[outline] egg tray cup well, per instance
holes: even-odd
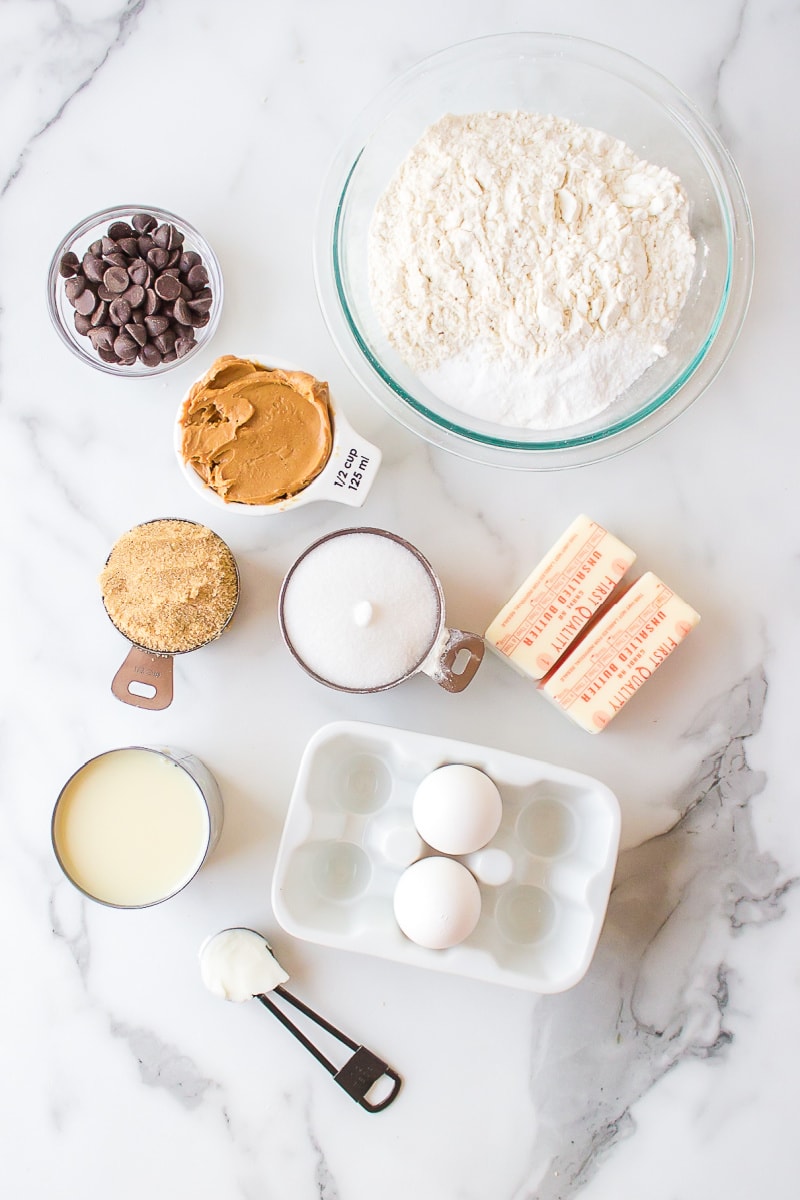
[[[564,991],[578,983],[590,965],[603,925],[619,848],[620,810],[616,796],[601,782],[579,773],[508,752],[446,738],[358,722],[336,722],[322,727],[310,740],[303,755],[287,813],[273,876],[272,901],[277,920],[288,933],[308,941],[544,994]],[[385,849],[395,834],[413,844],[412,802],[419,783],[433,770],[450,763],[466,763],[484,772],[497,784],[504,805],[500,828],[486,847],[505,851],[513,865],[509,881],[499,885],[479,883],[483,910],[475,930],[461,944],[440,951],[413,944],[400,930],[393,912],[393,893],[404,867]],[[436,852],[421,843],[420,856]]]

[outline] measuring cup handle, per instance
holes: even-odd
[[[149,710],[163,710],[171,704],[173,697],[173,658],[166,655],[155,655],[133,646],[112,680],[111,690],[116,698],[127,704]],[[133,684],[139,685],[141,693],[130,689]]]
[[[485,650],[485,644],[483,638],[476,634],[456,629],[447,629],[445,642],[437,658],[428,672],[437,684],[449,692],[456,693],[463,691],[474,677],[482,661]],[[467,654],[460,669],[453,670],[462,652]]]

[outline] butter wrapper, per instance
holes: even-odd
[[[590,733],[597,733],[606,726],[700,621],[700,615],[652,573],[648,572],[629,587],[598,621],[581,642],[556,668],[541,686],[542,692],[579,725]]]
[[[544,557],[488,627],[484,637],[491,648],[530,679],[540,680],[550,671],[589,622],[609,599],[619,581],[636,559],[635,553],[619,539],[585,515],[580,515]]]

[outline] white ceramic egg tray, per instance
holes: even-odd
[[[310,740],[303,755],[286,819],[273,877],[272,900],[277,921],[290,934],[312,942],[542,993],[556,993],[574,986],[588,970],[602,928],[618,853],[621,815],[616,797],[605,785],[585,775],[500,750],[414,732],[356,722],[338,722],[324,726]],[[393,913],[393,893],[403,868],[416,858],[434,852],[415,835],[411,813],[414,792],[425,775],[448,763],[464,763],[482,770],[494,780],[503,799],[503,819],[489,847],[504,853],[494,856],[507,864],[511,875],[500,885],[479,882],[483,910],[477,926],[465,942],[441,951],[417,946],[400,931]]]

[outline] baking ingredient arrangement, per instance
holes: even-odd
[[[369,236],[369,275],[373,308],[394,348],[445,402],[481,421],[538,429],[568,429],[609,406],[663,355],[687,300],[696,268],[691,208],[680,179],[610,135],[552,113],[488,111],[443,115],[418,138],[375,205]],[[319,730],[306,747],[288,808],[272,881],[273,913],[288,934],[339,948],[548,994],[574,986],[587,970],[602,928],[619,846],[620,805],[602,782],[562,767],[447,738],[355,722],[336,722]],[[459,692],[477,677],[485,647],[530,682],[531,710],[548,700],[583,731],[601,733],[696,626],[700,616],[650,569],[635,576],[636,551],[584,513],[565,528],[548,514],[540,523],[540,560],[509,600],[498,590],[483,635],[447,627],[443,586],[423,552],[392,531],[366,526],[340,529],[316,539],[285,572],[276,611],[266,615],[299,667],[323,687],[368,696],[425,673],[446,691]],[[233,516],[279,516],[313,499],[364,505],[382,457],[351,428],[327,382],[300,368],[222,353],[180,402],[175,431],[177,462],[193,488]],[[113,749],[76,769],[57,799],[52,826],[53,849],[65,874],[88,898],[113,907],[136,908],[162,903],[191,882],[219,838],[223,798],[208,768],[191,754],[153,745]],[[90,342],[96,367],[166,369],[193,351],[222,303],[201,253],[188,248],[183,224],[134,208],[81,251],[61,247],[53,260],[78,336]],[[235,614],[241,585],[234,553],[211,527],[169,516],[121,533],[98,576],[105,613],[132,648],[111,689],[120,700],[156,710],[172,702],[172,656],[201,648],[221,635]],[[383,1111],[397,1097],[401,1077],[379,1057],[341,1033],[282,988],[288,978],[260,933],[229,928],[207,939],[200,951],[201,978],[213,993],[235,1002],[257,997],[367,1112]],[[340,1067],[322,1057],[288,1019],[277,995],[353,1052]]]

